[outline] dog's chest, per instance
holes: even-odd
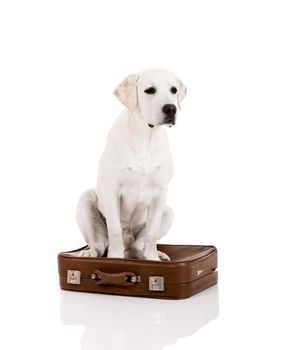
[[[152,190],[156,188],[156,187],[160,188],[168,183],[171,176],[172,167],[171,166],[171,157],[170,153],[158,152],[145,151],[143,152],[130,152],[126,160],[125,159],[124,167],[120,170],[119,181],[120,185],[127,190],[131,189],[136,192],[142,192],[142,194]]]
[[[160,188],[167,184],[171,176],[169,168],[159,165],[153,166],[153,160],[144,156],[140,158],[137,158],[136,162],[120,172],[120,195],[122,202],[122,211],[129,214],[146,209],[150,204],[154,198],[158,195]]]
[[[135,213],[140,212],[144,210],[149,206],[151,202],[158,192],[158,188],[155,184],[155,178],[151,179],[149,174],[145,174],[132,170],[129,168],[123,172],[122,179],[123,180],[120,187],[121,209],[121,213],[123,217],[122,220],[126,221],[130,221],[134,214]]]

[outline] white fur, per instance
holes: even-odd
[[[77,219],[81,231],[89,246],[89,251],[85,251],[84,256],[101,256],[108,245],[108,257],[114,257],[123,258],[125,253],[125,244],[123,238],[123,229],[137,227],[141,224],[145,226],[136,236],[132,247],[142,251],[146,259],[157,260],[165,257],[158,251],[156,246],[157,240],[167,233],[171,225],[173,214],[172,210],[165,206],[167,193],[167,186],[173,174],[174,166],[164,124],[160,125],[164,117],[162,109],[165,104],[173,104],[178,106],[185,95],[187,89],[173,73],[161,70],[147,70],[128,76],[113,92],[126,107],[115,122],[109,133],[105,149],[100,160],[96,187],[85,192],[81,197],[78,204]],[[98,208],[106,220],[107,230],[103,230],[103,224],[98,225],[91,208]],[[154,95],[147,95],[144,90],[154,85],[157,91]],[[174,85],[179,91],[174,95],[170,90]],[[153,128],[149,128],[148,124],[154,124]]]

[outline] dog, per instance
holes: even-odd
[[[108,135],[106,146],[100,160],[96,187],[87,190],[80,197],[77,208],[76,217],[79,228],[89,247],[81,252],[84,257],[100,257],[107,253],[108,258],[134,258],[152,260],[170,260],[167,255],[157,250],[157,241],[169,232],[173,219],[173,211],[170,207],[166,206],[167,186],[173,174],[174,166],[165,128],[176,124],[177,110],[186,94],[186,87],[172,72],[155,69],[148,69],[128,76],[114,89],[114,94],[122,104],[126,107],[119,116],[112,127]]]

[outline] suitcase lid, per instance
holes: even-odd
[[[162,244],[158,244],[158,250],[160,250],[170,256],[172,262],[177,261],[192,261],[200,259],[210,254],[215,251],[216,251],[216,247],[214,246],[196,245],[180,245]]]

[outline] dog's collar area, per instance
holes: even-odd
[[[153,124],[149,124],[148,122],[148,126],[151,128],[155,127],[154,126]]]

